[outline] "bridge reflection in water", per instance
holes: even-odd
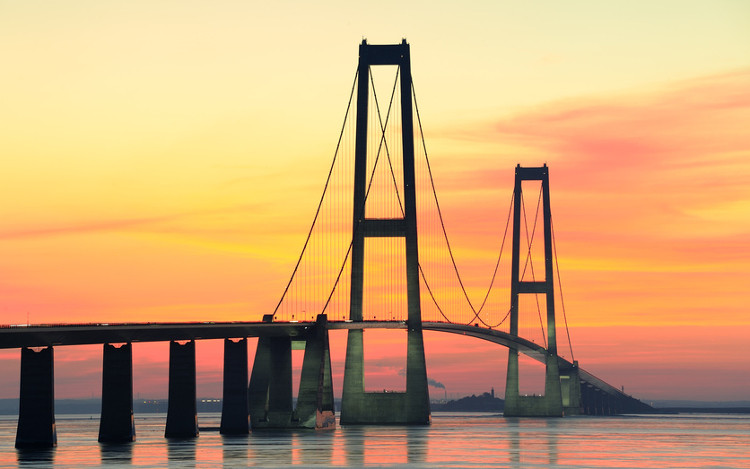
[[[411,74],[410,44],[370,45],[364,39],[359,48],[359,63],[342,132],[321,200],[297,264],[275,310],[260,322],[140,324],[49,325],[0,328],[0,348],[21,348],[21,387],[16,447],[48,447],[56,444],[53,347],[78,344],[103,344],[102,412],[98,441],[105,443],[135,440],[132,386],[132,342],[170,341],[169,398],[165,437],[197,437],[195,340],[224,338],[224,377],[222,419],[219,427],[222,434],[247,434],[251,429],[336,428],[328,330],[347,329],[347,344],[340,416],[340,424],[429,424],[430,412],[423,330],[472,336],[509,348],[505,398],[505,416],[556,416],[584,414],[597,415],[647,411],[651,408],[579,368],[571,352],[571,362],[558,355],[557,340],[555,272],[560,285],[550,206],[549,167],[516,167],[514,188],[505,233],[513,220],[509,307],[485,311],[502,257],[504,239],[488,292],[479,308],[473,305],[461,279],[444,224],[427,155]],[[402,329],[407,331],[406,391],[382,393],[364,392],[364,328]],[[429,180],[433,217],[423,215],[422,219],[439,221],[439,235],[443,237],[457,285],[440,284],[439,276],[431,277],[429,267],[437,265],[426,243],[427,256],[419,257],[418,212],[425,214],[425,200],[416,196],[416,181]],[[353,148],[353,185],[331,189],[335,169],[352,167],[337,163],[355,90],[357,98]],[[545,388],[542,396],[522,396],[519,392],[519,352],[545,364]],[[523,337],[520,303],[522,297],[535,299],[543,346]],[[375,91],[374,67],[393,66],[397,72],[384,119]],[[522,190],[524,183],[540,186],[533,228],[529,230]],[[461,290],[469,316],[459,319],[440,297],[442,291]],[[292,388],[292,349],[305,349],[296,404]],[[321,214],[343,213],[346,222],[323,233],[321,242],[312,236],[321,231]],[[383,279],[374,291],[365,274],[365,264],[379,264]],[[423,173],[417,178],[415,162],[415,126],[420,130]],[[257,348],[248,381],[247,337],[258,337]],[[332,200],[349,200],[347,206],[324,206]],[[339,254],[343,258],[339,268],[329,260]],[[543,257],[542,267],[533,268],[534,257]],[[422,315],[425,307],[432,307],[434,317]],[[380,246],[373,256],[366,247]],[[315,283],[316,293],[308,290],[308,283]],[[315,265],[326,257],[326,268]],[[425,321],[439,316],[445,322]],[[337,235],[344,241],[335,249]],[[537,233],[544,239],[534,244]],[[541,210],[541,228],[536,229]],[[307,271],[315,272],[308,282]]]
[[[13,420],[0,418],[0,466],[69,467],[79,468],[109,466],[118,464],[145,467],[187,466],[212,467],[222,464],[227,467],[275,467],[292,465],[338,467],[388,466],[433,467],[558,467],[581,468],[640,467],[748,467],[750,460],[746,447],[747,434],[750,430],[750,418],[743,416],[674,415],[624,418],[616,417],[553,419],[505,418],[495,415],[436,413],[431,426],[348,426],[325,432],[290,430],[259,432],[243,437],[221,435],[214,431],[204,431],[199,439],[163,439],[164,415],[144,414],[138,416],[139,440],[130,444],[96,444],[97,426],[87,418],[67,416],[60,419],[60,445],[56,448],[32,451],[12,449]],[[200,414],[207,426],[216,426],[221,418],[218,414]]]

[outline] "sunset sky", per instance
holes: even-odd
[[[750,3],[743,1],[573,2],[379,2],[107,1],[45,2],[0,0],[0,323],[259,320],[276,306],[303,244],[333,156],[356,69],[359,43],[411,43],[413,78],[429,156],[456,259],[474,302],[480,303],[493,269],[512,190],[515,164],[550,166],[553,220],[574,355],[583,368],[642,399],[750,400],[750,51]],[[428,375],[457,395],[504,389],[506,349],[480,341],[426,332]],[[55,348],[57,397],[87,397],[100,394],[101,346]],[[134,345],[135,393],[146,397],[166,397],[167,343]],[[405,344],[393,346],[389,335],[372,333],[367,351],[374,379],[388,387],[402,366]],[[219,396],[221,392],[221,341],[198,343],[199,395]],[[17,397],[20,351],[0,351],[0,398]],[[335,386],[340,390],[346,335],[336,332],[331,335]],[[508,276],[497,281],[507,289]]]

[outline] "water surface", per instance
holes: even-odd
[[[750,415],[687,414],[683,415],[607,417],[569,417],[561,419],[525,419],[478,413],[435,413],[430,426],[358,426],[339,427],[333,431],[257,431],[247,436],[227,437],[218,434],[220,414],[199,414],[199,423],[203,430],[198,438],[186,440],[164,439],[165,414],[136,414],[137,441],[131,444],[115,445],[97,443],[98,415],[57,415],[58,447],[43,451],[19,451],[14,448],[16,417],[0,416],[0,467],[51,467],[66,468],[109,467],[194,467],[287,466],[292,465],[357,467],[361,466],[472,467],[547,468],[750,468]]]

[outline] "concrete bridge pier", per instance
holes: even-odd
[[[165,434],[165,438],[189,438],[196,437],[199,433],[197,419],[196,388],[195,341],[191,340],[182,344],[176,341],[170,341],[168,410]]]
[[[548,355],[546,360],[545,381],[545,390],[543,396],[521,396],[519,392],[519,382],[518,351],[514,349],[509,349],[509,356],[506,383],[506,389],[504,409],[503,415],[507,417],[563,417],[563,405],[560,372],[556,356]]]
[[[293,406],[292,397],[292,362],[291,358],[292,342],[290,337],[259,337],[251,375],[248,394],[251,423],[252,428],[286,428],[291,427]]]
[[[624,413],[623,412],[623,404],[622,400],[623,399],[618,396],[611,396],[610,410],[612,415],[616,415]]]
[[[604,407],[603,396],[600,390],[592,386],[590,390],[591,408],[591,415],[604,415]]]
[[[130,442],[135,441],[135,433],[133,408],[132,344],[128,343],[118,346],[105,343],[103,349],[102,398],[102,405],[98,441],[110,443]]]
[[[54,355],[52,345],[38,350],[27,347],[21,348],[21,369],[19,414],[15,444],[15,448],[35,448],[52,447],[56,445],[57,441],[54,411]]]
[[[620,399],[616,396],[611,395],[610,393],[605,394],[606,411],[606,415],[616,415],[620,413],[619,407]]]
[[[350,330],[348,336],[340,420],[341,425],[380,424],[429,424],[431,420],[422,331],[421,328],[410,326],[407,335],[406,392],[365,392],[364,379],[363,330]]]
[[[304,341],[294,340],[290,337],[263,337],[259,338],[249,385],[249,404],[251,425],[254,429],[261,428],[335,428],[335,423],[328,337],[325,315],[319,315],[315,325]],[[305,349],[296,409],[293,407],[292,390],[292,365],[291,350],[303,343]]]
[[[335,429],[335,416],[329,345],[328,330],[326,325],[327,319],[326,315],[318,315],[315,328],[310,337],[306,340],[304,359],[302,367],[296,410],[296,417],[298,421],[298,426],[306,428],[327,429]]]
[[[582,404],[582,393],[577,361],[574,361],[573,366],[568,368],[560,369],[560,376],[563,412],[567,416],[574,415],[579,415],[583,413]]]
[[[598,415],[599,411],[598,406],[597,391],[589,384],[584,383],[581,385],[582,395],[582,404],[585,415]]]
[[[250,427],[248,401],[248,358],[247,339],[243,338],[235,341],[228,339],[224,339],[224,366],[222,412],[220,428],[220,434],[248,434]]]

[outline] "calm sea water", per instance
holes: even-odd
[[[390,426],[340,427],[333,431],[259,431],[243,437],[223,437],[218,432],[220,414],[199,414],[199,422],[203,430],[198,438],[190,440],[166,440],[163,436],[165,414],[140,414],[136,416],[137,443],[122,445],[104,445],[97,443],[98,416],[57,415],[58,446],[52,450],[30,452],[14,450],[16,417],[0,417],[0,467],[45,467],[76,468],[121,466],[132,467],[167,467],[322,466],[506,467],[517,468],[551,467],[562,468],[750,468],[750,416],[697,414],[691,415],[608,417],[571,417],[560,419],[507,419],[497,415],[461,413],[434,413],[432,425],[421,427]]]

